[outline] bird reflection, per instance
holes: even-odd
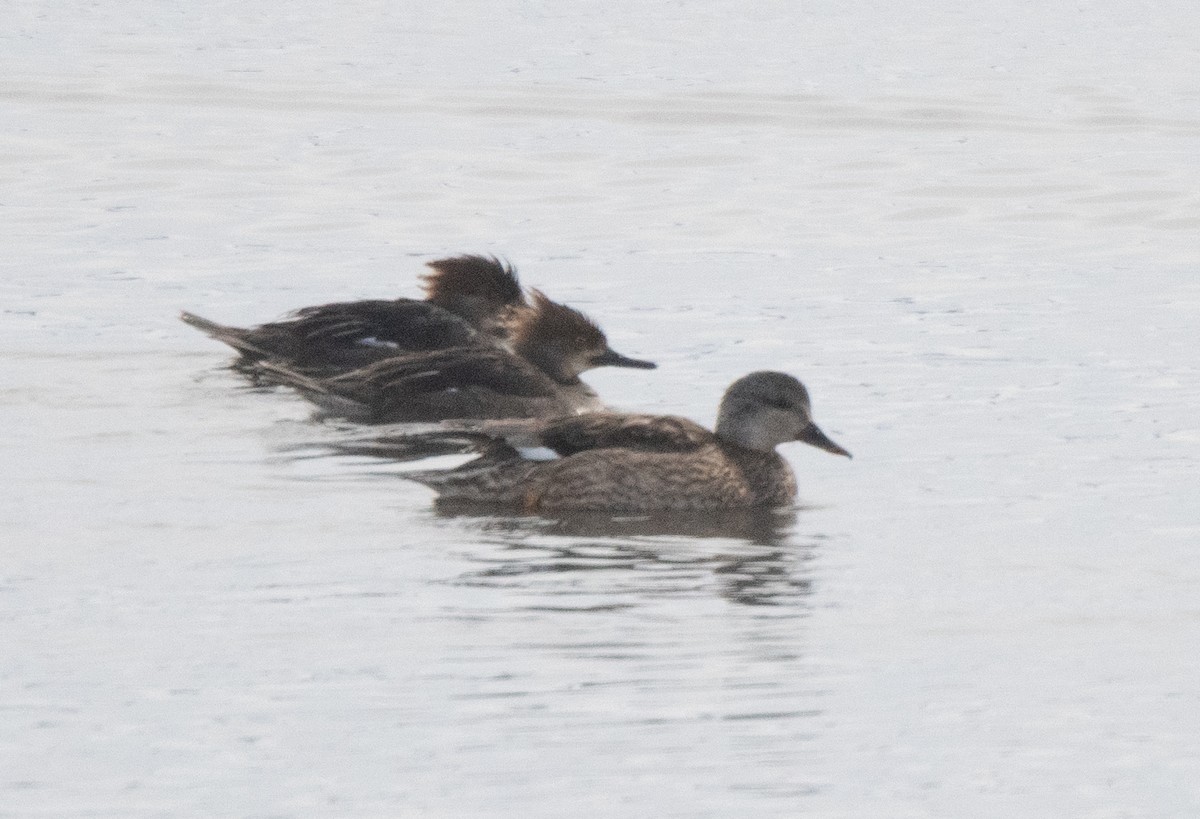
[[[435,424],[401,424],[404,431],[393,434],[379,434],[374,431],[364,436],[361,426],[326,417],[319,427],[308,424],[287,439],[276,441],[273,448],[280,459],[294,461],[319,460],[342,457],[375,459],[393,464],[403,464],[451,454],[474,454],[473,443],[469,438],[457,439],[438,438],[423,434],[441,429]],[[242,387],[249,390],[270,388]],[[320,412],[314,414],[314,418],[321,418]]]
[[[535,516],[472,504],[451,503],[440,501],[435,506],[438,517],[470,519],[488,531],[616,538],[635,537],[674,537],[739,540],[762,546],[782,546],[795,526],[797,516],[796,509],[734,509],[710,511],[678,511],[631,514],[607,512],[581,512],[557,513],[553,517]]]
[[[812,593],[813,584],[807,564],[812,560],[816,543],[798,543],[790,535],[796,519],[795,510],[713,515],[661,515],[630,517],[589,514],[555,518],[486,514],[473,510],[438,507],[438,515],[478,530],[484,538],[505,548],[475,559],[488,565],[462,574],[454,581],[463,585],[494,587],[528,587],[532,592],[548,582],[557,584],[565,580],[571,584],[570,593],[579,593],[577,574],[606,578],[608,587],[594,589],[604,597],[635,598],[624,602],[590,607],[601,611],[636,604],[638,598],[713,590],[729,602],[750,606],[795,606]]]

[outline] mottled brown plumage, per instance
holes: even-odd
[[[527,424],[482,424],[470,436],[486,454],[453,470],[405,475],[437,490],[442,501],[498,504],[527,511],[556,510],[630,511],[701,510],[782,506],[793,500],[797,490],[792,470],[774,448],[782,442],[798,440],[849,458],[849,453],[827,438],[812,421],[808,393],[799,381],[784,373],[756,372],[735,381],[723,396],[716,432],[711,432],[687,419],[665,416],[596,413]],[[541,445],[563,457],[537,462],[524,458],[514,445]]]

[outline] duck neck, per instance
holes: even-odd
[[[566,366],[563,356],[551,347],[537,344],[525,344],[519,343],[514,347],[514,352],[537,367],[558,384],[564,386],[575,386],[583,383],[575,372]]]
[[[755,496],[754,505],[771,506],[786,505],[796,498],[795,475],[786,460],[777,451],[763,451],[742,446],[723,439],[719,445],[731,463],[735,464]]]
[[[715,430],[716,436],[724,441],[731,443],[743,448],[765,453],[773,453],[778,444],[792,438],[781,429],[773,414],[764,415],[736,400],[726,400],[721,405]]]

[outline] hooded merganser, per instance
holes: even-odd
[[[581,312],[551,300],[539,291],[531,290],[529,304],[512,309],[503,322],[511,350],[494,345],[470,345],[441,350],[395,355],[362,368],[330,377],[315,377],[274,361],[261,361],[253,370],[264,379],[292,387],[330,413],[365,423],[415,422],[462,418],[485,419],[547,417],[602,408],[595,392],[578,377],[583,371],[602,366],[654,369],[655,363],[628,358],[611,349],[602,330]]]
[[[438,490],[440,501],[502,505],[528,512],[567,510],[647,512],[652,511],[772,507],[788,504],[797,496],[794,473],[774,447],[787,441],[800,441],[848,458],[851,454],[828,438],[812,421],[809,395],[799,380],[780,372],[759,371],[740,378],[729,387],[722,399],[715,433],[681,417],[606,413],[591,413],[541,421],[483,423],[472,436],[481,457],[449,471],[409,473],[403,476]],[[516,447],[538,447],[562,457],[552,460],[530,460]],[[462,433],[434,433],[427,435],[453,437]]]
[[[232,347],[241,354],[234,366],[244,367],[267,358],[310,373],[330,375],[405,352],[436,350],[475,344],[495,344],[504,340],[507,313],[526,302],[514,268],[493,257],[465,255],[428,262],[432,272],[422,277],[426,299],[365,300],[318,305],[295,310],[288,318],[246,329],[221,325],[185,311],[180,319]]]

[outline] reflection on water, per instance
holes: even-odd
[[[713,513],[678,513],[625,517],[599,513],[573,514],[551,518],[515,515],[482,514],[479,509],[451,508],[438,504],[437,514],[478,532],[480,542],[493,543],[500,549],[472,559],[487,566],[463,573],[456,582],[466,585],[537,585],[574,589],[574,576],[586,573],[611,573],[613,594],[623,602],[601,604],[601,608],[630,607],[643,595],[715,593],[733,603],[756,606],[794,605],[813,591],[807,564],[814,552],[815,543],[799,544],[790,537],[796,522],[796,510],[742,510]],[[555,589],[541,588],[542,593],[553,594]]]
[[[701,512],[693,511],[674,511],[631,515],[606,512],[559,512],[549,516],[535,516],[503,513],[476,505],[440,501],[435,505],[440,516],[482,522],[481,528],[488,532],[502,532],[520,535],[544,534],[610,538],[635,538],[650,539],[660,537],[719,539],[739,540],[762,546],[781,546],[796,523],[796,511],[792,509],[737,509]]]
[[[179,3],[45,3],[4,27],[0,169],[6,244],[0,434],[11,473],[0,509],[5,555],[0,735],[21,754],[0,754],[0,815],[203,815],[512,816],[1199,816],[1200,747],[1194,657],[1178,648],[1196,643],[1196,505],[1180,502],[1197,466],[1196,229],[1200,224],[1199,128],[1187,3],[987,4],[811,4],[788,26],[786,4],[639,4],[569,4],[550,16],[524,3],[481,16],[474,4],[441,4],[414,27],[302,1],[281,15],[269,4],[221,4],[194,14]],[[795,371],[819,389],[820,414],[872,456],[853,468],[793,452],[802,492],[829,507],[764,514],[533,517],[432,506],[432,493],[399,479],[415,458],[463,458],[311,417],[294,391],[253,386],[224,368],[232,353],[176,321],[181,307],[250,325],[308,303],[418,295],[420,261],[457,252],[511,253],[529,284],[598,315],[615,338],[661,361],[655,374],[597,372],[593,386],[612,405],[708,420],[731,377],[763,367]],[[624,37],[631,15],[652,15],[660,39]]]

